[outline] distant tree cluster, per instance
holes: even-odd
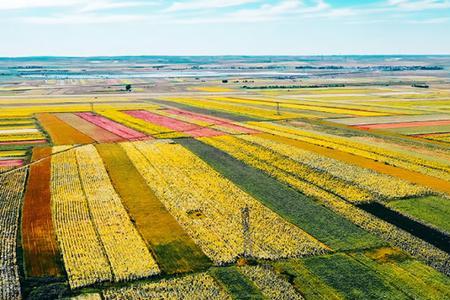
[[[429,85],[425,83],[415,83],[411,85],[413,86],[411,87],[420,88],[429,88]]]

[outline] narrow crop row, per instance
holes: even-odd
[[[16,243],[19,226],[19,213],[21,205],[21,200],[27,172],[27,169],[24,168],[8,174],[0,175],[0,260],[0,299],[20,299],[21,297],[16,251]]]
[[[206,136],[214,136],[221,135],[222,133],[213,129],[182,121],[169,117],[148,111],[140,110],[135,110],[133,111],[126,111],[127,114],[139,119],[161,126],[165,127],[171,130],[185,134],[189,136],[197,137]]]
[[[214,97],[210,98],[217,101],[238,103],[252,105],[261,105],[265,106],[274,107],[279,103],[280,108],[284,108],[301,110],[323,112],[334,114],[338,114],[360,116],[381,116],[386,114],[384,113],[370,111],[359,109],[360,110],[345,108],[340,108],[315,105],[307,104],[300,102],[276,99],[277,100],[267,99],[251,99],[245,98],[223,97]]]
[[[213,126],[213,128],[226,132],[233,133],[256,133],[257,131],[239,125],[228,119],[220,118],[207,115],[203,114],[195,113],[189,111],[178,109],[167,109],[159,112],[175,117],[180,118],[189,122],[194,122],[199,125],[204,126]]]
[[[118,196],[114,190],[101,160],[94,146],[89,145],[54,155],[52,165],[52,196],[54,221],[71,287],[79,287],[102,281],[116,281],[129,280],[149,276],[159,272],[158,266],[131,221]],[[55,148],[54,153],[62,149]]]
[[[52,156],[51,185],[52,207],[53,220],[57,237],[59,242],[69,281],[71,287],[74,288],[112,279],[111,269],[90,214],[88,204],[86,200],[78,173],[78,169],[75,152],[73,151],[68,151]],[[59,151],[59,147],[54,147],[53,152]]]
[[[187,272],[206,269],[211,265],[211,262],[196,244],[182,228],[159,200],[130,160],[123,148],[118,144],[99,144],[95,146],[102,158],[109,176],[114,186],[136,227],[143,238],[151,248],[160,268],[163,273],[168,274]]]
[[[119,123],[113,121],[109,119],[95,114],[90,112],[86,112],[82,113],[77,113],[76,115],[93,124],[126,140],[132,140],[141,139],[146,137],[146,135],[140,132],[127,127]]]
[[[40,140],[45,139],[45,135],[44,137],[41,133],[30,133],[26,134],[12,134],[0,135],[0,142],[4,142],[25,141],[29,141]]]
[[[62,275],[63,271],[60,267],[60,252],[58,248],[52,220],[50,183],[51,179],[51,159],[52,149],[49,147],[37,147],[33,149],[32,160],[34,163],[29,167],[29,171],[22,212],[22,239],[23,253],[27,278],[28,277],[52,276],[56,277]]]
[[[127,287],[112,289],[103,292],[103,299],[108,300],[133,299],[196,299],[200,300],[219,299],[232,299],[222,287],[209,275],[205,273],[198,273],[200,274],[191,275],[180,278],[170,279],[164,279],[157,282],[146,283],[138,285],[134,285]]]
[[[253,282],[266,298],[270,299],[289,300],[297,300],[304,299],[293,287],[289,282],[285,280],[277,274],[269,267],[255,266],[247,266],[243,267],[239,267],[239,271],[247,277]]]
[[[367,191],[361,189],[349,183],[329,174],[310,167],[305,164],[297,162],[287,157],[266,148],[261,147],[232,136],[222,136],[224,137],[204,138],[200,139],[210,144],[231,154],[239,159],[243,160],[258,168],[266,171],[280,180],[285,181],[293,181],[299,184],[293,184],[298,186],[302,180],[307,184],[312,184],[332,192],[350,201],[365,201],[372,200],[373,196]]]
[[[264,131],[289,137],[295,136],[295,138],[318,145],[332,148],[357,155],[386,163],[392,165],[419,172],[423,174],[447,180],[450,180],[450,166],[442,164],[435,161],[426,160],[406,155],[399,152],[389,150],[372,145],[365,144],[361,142],[356,142],[348,138],[299,129],[290,127],[277,125],[272,123],[259,123],[249,126]]]
[[[198,156],[221,174],[265,205],[290,222],[298,226],[335,250],[344,250],[376,247],[383,243],[380,239],[358,227],[342,216],[334,212],[316,200],[276,179],[263,171],[243,162],[220,150],[197,140],[180,140],[180,143]]]
[[[261,109],[263,108],[245,106],[237,104],[219,102],[202,99],[195,98],[171,98],[165,100],[183,104],[196,107],[206,107],[209,109],[228,112],[233,114],[246,115],[255,118],[270,120],[284,119],[289,118],[312,117],[308,115],[289,113],[284,112],[282,115],[278,115],[275,110]]]
[[[112,120],[139,131],[153,137],[164,138],[173,138],[187,136],[183,134],[176,132],[168,128],[160,126],[132,116],[123,112],[110,110],[98,112],[103,116],[104,116]]]
[[[104,299],[204,299],[258,299],[299,300],[304,299],[294,288],[291,284],[282,277],[274,272],[270,266],[265,267],[257,266],[246,266],[238,268],[234,267],[216,268],[212,269],[208,272],[171,279],[165,279],[155,282],[132,285],[128,287],[108,289],[102,292]]]
[[[300,163],[305,164],[317,170],[329,173],[334,176],[342,179],[371,192],[378,198],[386,199],[401,198],[423,195],[431,191],[428,189],[388,175],[380,174],[369,169],[362,168],[355,165],[347,164],[334,159],[319,155],[309,151],[293,147],[257,136],[244,135],[239,138],[264,147],[284,155]]]
[[[142,277],[146,277],[158,273],[159,269],[141,237],[138,233],[131,221],[119,197],[112,186],[102,161],[98,153],[93,145],[87,145],[76,150],[79,171],[81,180],[87,200],[91,216],[94,224],[112,268],[115,281],[129,280]]]

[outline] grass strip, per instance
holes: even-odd
[[[449,199],[439,196],[427,196],[417,198],[393,201],[389,202],[387,206],[393,209],[401,212],[408,216],[424,222],[424,223],[432,225],[450,234],[450,210]]]
[[[409,297],[384,280],[372,269],[358,262],[345,254],[339,253],[338,254],[316,257],[307,258],[301,261],[306,267],[330,286],[338,291],[348,299],[409,299]]]
[[[211,275],[229,292],[234,299],[264,299],[264,297],[254,284],[242,274],[238,271],[236,267],[223,267],[219,268],[215,268],[210,270]]]

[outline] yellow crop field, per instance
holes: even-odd
[[[305,255],[312,253],[325,251],[327,247],[323,245],[299,229],[284,222],[279,218],[211,169],[194,155],[179,145],[174,145],[163,142],[141,142],[133,144],[122,144],[132,160],[147,182],[177,220],[200,246],[205,253],[219,265],[234,260],[244,251],[242,237],[238,232],[240,224],[239,211],[241,207],[249,206],[255,213],[253,223],[258,229],[253,235],[253,251],[257,257],[268,258],[287,257]],[[232,196],[233,202],[224,200],[225,195]],[[265,232],[260,237],[257,232]],[[195,181],[197,185],[194,189],[192,186]]]
[[[450,146],[449,55],[247,56],[166,56],[76,57],[0,57],[0,300],[41,299],[113,300],[120,299],[280,299],[450,299]],[[264,18],[264,28],[287,13],[292,16],[300,12],[295,5],[282,13],[278,1],[226,6],[227,24],[232,25],[235,8],[253,16],[253,10],[277,11],[277,18]],[[143,10],[140,3],[131,4],[142,15],[159,10],[162,16],[194,17],[204,11],[195,4],[159,2]],[[106,34],[116,12],[129,8],[118,3],[97,17],[83,29],[102,23]],[[95,14],[99,7],[77,3],[56,8],[53,17],[75,12]],[[104,41],[103,49],[114,49],[107,38],[89,39],[92,30],[85,30],[89,50]],[[19,13],[42,22],[51,4],[39,8],[41,21],[25,6]],[[45,45],[34,44],[22,51],[39,51],[41,45],[59,52],[49,34]],[[287,32],[300,27],[288,26],[271,47],[281,47]],[[328,15],[336,9],[335,4],[326,2],[319,15]],[[213,15],[226,7],[213,7],[206,22],[223,20]],[[405,3],[382,10],[388,17]],[[5,25],[20,11],[7,10]],[[187,38],[197,24],[182,27]],[[251,52],[251,42],[262,35],[250,35],[246,44]],[[68,22],[53,19],[64,32]],[[8,50],[12,50],[16,41],[7,36]],[[127,18],[125,29],[133,28],[134,18]],[[178,39],[174,28],[174,41],[188,43],[192,38]],[[305,0],[300,10],[308,11],[312,4]],[[85,23],[90,20],[83,17],[68,23]],[[247,23],[244,32],[251,34],[252,22]],[[135,50],[131,36],[125,46]],[[367,4],[359,3],[354,8],[368,8]],[[161,44],[161,36],[156,37],[154,45]],[[196,46],[208,49],[208,42]],[[76,34],[79,26],[67,31]],[[445,43],[435,43],[435,47],[445,47]]]
[[[56,234],[62,253],[70,285],[74,288],[94,283],[112,279],[112,271],[96,231],[95,226],[90,216],[88,204],[84,194],[81,181],[78,174],[78,169],[75,151],[67,151],[56,155],[52,158],[51,181],[52,209],[54,220]],[[54,148],[54,152],[58,152],[59,148]]]
[[[206,92],[219,92],[217,93],[229,92],[233,91],[232,89],[218,86],[202,86],[200,87],[193,87],[192,89],[197,91]]]
[[[268,101],[264,99],[247,99],[243,98],[223,97],[215,97],[210,99],[217,101],[224,102],[238,103],[245,104],[254,104],[272,107],[276,107],[278,101],[280,108],[287,108],[303,110],[307,110],[332,113],[335,114],[345,114],[359,116],[379,116],[386,115],[386,113],[375,112],[373,111],[355,110],[351,109],[326,107],[322,106],[314,105],[306,105],[299,103],[295,103],[291,102],[271,100]]]
[[[310,117],[309,115],[301,114],[297,114],[285,112],[281,115],[277,114],[276,109],[263,109],[255,107],[249,107],[241,105],[221,102],[210,101],[199,98],[198,99],[188,98],[172,98],[166,99],[163,100],[171,101],[188,105],[196,107],[207,107],[221,111],[245,115],[252,117],[275,120],[278,119],[294,118],[303,117]]]

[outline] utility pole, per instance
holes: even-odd
[[[94,102],[90,102],[91,112],[94,112]],[[95,96],[94,101],[98,99],[98,97],[96,97]]]
[[[245,206],[245,207],[241,209],[242,215],[243,234],[244,242],[244,257],[251,257],[252,255],[252,244],[251,240],[250,221],[250,210],[248,206]]]
[[[276,102],[277,106],[277,115],[280,115],[280,103],[278,102]]]

